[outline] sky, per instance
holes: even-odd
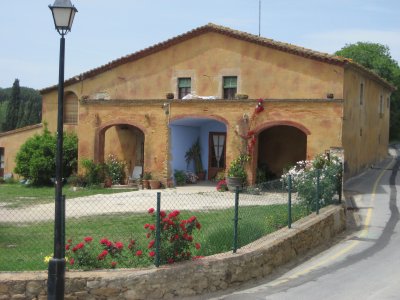
[[[66,37],[65,80],[119,58],[143,49],[211,22],[238,30],[258,35],[259,31],[259,0],[85,0],[70,0],[78,10],[71,31]],[[261,36],[331,54],[348,44],[355,43],[359,41],[380,43],[389,47],[392,57],[400,63],[400,0],[261,0]],[[53,4],[55,0],[0,0],[0,88],[11,87],[17,77],[20,81],[20,85],[40,89],[55,85],[58,81],[59,35],[55,29],[49,5]]]

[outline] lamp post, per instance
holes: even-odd
[[[63,107],[64,85],[64,76],[65,36],[71,29],[75,14],[77,10],[72,4],[70,0],[55,0],[54,4],[48,7],[51,9],[56,29],[61,36],[60,41],[59,72],[58,95],[57,141],[56,156],[55,191],[55,213],[54,236],[54,257],[49,261],[48,274],[48,299],[64,299],[65,275],[65,204],[62,192],[62,171],[63,149]]]

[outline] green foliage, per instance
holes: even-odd
[[[347,45],[334,54],[352,59],[356,62],[371,70],[397,87],[397,90],[392,94],[391,99],[390,133],[390,140],[400,139],[400,68],[398,62],[391,57],[389,48],[387,46],[376,43],[362,42],[357,42],[359,43]]]
[[[186,176],[184,171],[180,170],[174,170],[174,175],[175,181],[177,186],[181,186],[185,184],[186,182]]]
[[[12,88],[0,89],[0,132],[11,130],[29,125],[36,124],[41,122],[42,104],[41,94],[35,89],[24,87],[20,87],[18,79],[16,79]]]
[[[152,179],[152,175],[151,172],[144,172],[143,179],[146,180],[151,180]]]
[[[338,190],[338,184],[341,177],[342,167],[338,158],[334,156],[321,155],[317,155],[313,161],[300,161],[286,173],[282,175],[283,182],[287,183],[288,175],[292,175],[292,186],[294,190],[296,190],[299,198],[299,202],[310,210],[314,210],[316,201],[317,191],[317,183],[318,171],[319,173],[319,190],[320,194],[319,201],[319,206],[322,207],[333,203],[333,198]]]
[[[107,159],[106,164],[106,176],[110,177],[112,181],[113,184],[123,184],[126,177],[125,168],[126,170],[126,163],[123,161],[118,160],[113,154],[110,154]]]
[[[196,174],[200,173],[204,171],[203,168],[201,158],[201,149],[199,137],[194,144],[187,150],[185,154],[185,159],[188,167],[189,165],[189,163],[193,160]]]
[[[107,168],[105,164],[97,164],[92,160],[87,159],[83,159],[82,161],[82,165],[85,170],[85,181],[87,185],[91,186],[98,185],[104,183],[106,176],[106,168]]]
[[[247,178],[247,174],[245,168],[246,163],[250,160],[250,156],[246,154],[240,154],[237,158],[232,161],[228,170],[228,177],[238,177],[242,179],[244,183],[245,182]]]
[[[52,135],[46,127],[41,135],[35,135],[27,140],[21,147],[16,156],[16,165],[15,172],[25,178],[29,180],[32,185],[44,185],[51,184],[51,178],[54,178],[56,166],[55,167],[56,145],[56,135]],[[66,133],[64,136],[63,159],[63,178],[69,177],[77,168],[77,149],[78,139],[76,134],[70,134]]]

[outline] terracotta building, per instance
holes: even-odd
[[[79,159],[88,158],[98,162],[104,161],[110,153],[127,162],[130,174],[137,165],[165,183],[171,178],[175,169],[186,170],[185,152],[196,140],[200,140],[203,167],[207,170],[207,179],[213,178],[217,172],[226,169],[230,162],[249,146],[252,159],[248,168],[249,181],[254,182],[257,168],[267,170],[278,177],[284,168],[300,160],[311,159],[317,154],[336,149],[343,149],[346,175],[350,176],[387,156],[389,124],[390,96],[394,87],[380,77],[348,59],[318,52],[212,24],[208,24],[143,50],[121,58],[67,80],[65,84],[65,101],[64,106],[65,130],[77,131],[79,139]],[[15,150],[12,146],[26,138],[21,136],[39,128],[0,134],[0,149],[6,174],[13,171]],[[56,131],[57,101],[57,86],[42,89],[43,101],[42,120],[47,122],[51,131]],[[173,99],[167,99],[165,95],[173,93]],[[256,106],[264,108],[259,110],[255,113]]]

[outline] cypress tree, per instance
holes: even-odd
[[[4,130],[7,131],[12,130],[16,128],[18,123],[20,105],[21,99],[19,81],[18,79],[15,79],[12,89],[12,92],[10,101],[7,106],[5,123],[3,127]]]

